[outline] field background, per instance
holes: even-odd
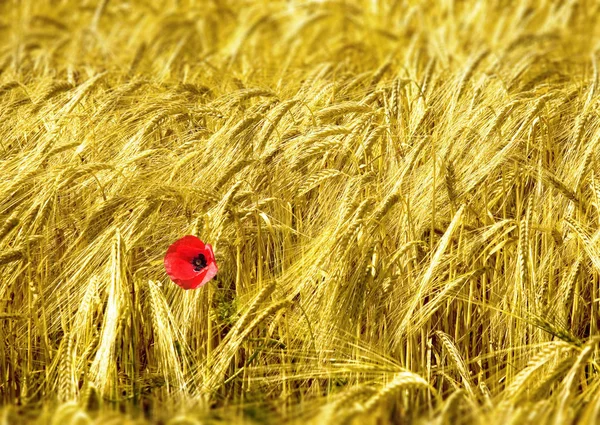
[[[599,327],[600,242],[600,133],[598,75],[600,3],[586,0],[305,1],[217,0],[210,1],[0,0],[0,402],[0,423],[112,424],[160,421],[171,424],[254,423],[374,424],[403,423],[472,424],[525,424],[597,423],[600,412]],[[220,270],[216,279],[196,291],[181,291],[165,274],[162,260],[169,244],[188,233],[214,245]]]

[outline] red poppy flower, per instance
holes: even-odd
[[[191,235],[187,235],[173,243],[168,249],[164,259],[164,263],[166,271],[170,278],[178,285],[184,289],[195,289],[203,285],[212,279],[217,273],[218,269],[216,264],[213,250],[211,244],[205,244],[198,238]]]

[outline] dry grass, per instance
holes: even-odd
[[[308,1],[169,0],[163,1],[0,1],[0,401],[0,424],[26,421],[57,424],[144,423],[155,420],[170,424],[231,423],[355,423],[524,424],[597,423],[600,419],[600,373],[598,364],[600,279],[600,131],[598,81],[599,3],[586,0],[446,1],[340,0]],[[216,279],[198,291],[183,291],[168,280],[161,261],[170,243],[189,232],[214,245],[220,270]]]

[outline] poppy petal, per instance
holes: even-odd
[[[191,261],[195,257],[201,252],[205,250],[205,244],[198,238],[192,235],[187,235],[175,242],[169,247],[167,251],[167,255],[176,253],[178,255],[182,258]]]
[[[206,275],[204,277],[202,283],[201,281],[201,285],[203,285],[212,279],[217,275],[218,269],[216,263],[213,261],[206,267],[207,271]]]
[[[218,268],[216,264],[213,250],[211,244],[205,244],[198,238],[191,235],[187,235],[173,243],[168,249],[164,259],[164,265],[167,273],[172,281],[184,289],[195,289],[205,284],[209,281],[217,274]],[[202,259],[202,263],[207,265],[200,270],[197,269],[196,261],[198,261],[199,255]]]
[[[204,254],[207,260],[207,263],[213,263],[215,262],[215,258],[212,246],[209,244],[205,244],[205,252]]]
[[[197,276],[198,272],[194,270],[194,266],[190,261],[185,259],[181,257],[177,254],[167,254],[164,259],[164,263],[167,274],[173,279],[178,279],[187,280],[195,278]]]
[[[195,289],[202,286],[212,279],[217,273],[218,269],[215,263],[211,263],[199,272],[197,274],[194,278],[188,280],[180,279],[175,280],[175,282],[184,289]]]

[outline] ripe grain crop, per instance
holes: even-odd
[[[600,281],[600,130],[598,80],[600,3],[589,0],[398,1],[394,0],[132,0],[24,0],[0,2],[0,424],[209,423],[398,424],[594,424],[600,421],[599,319]],[[214,280],[195,290],[182,290],[166,276],[162,260],[170,243],[190,233],[213,245],[219,272]]]

